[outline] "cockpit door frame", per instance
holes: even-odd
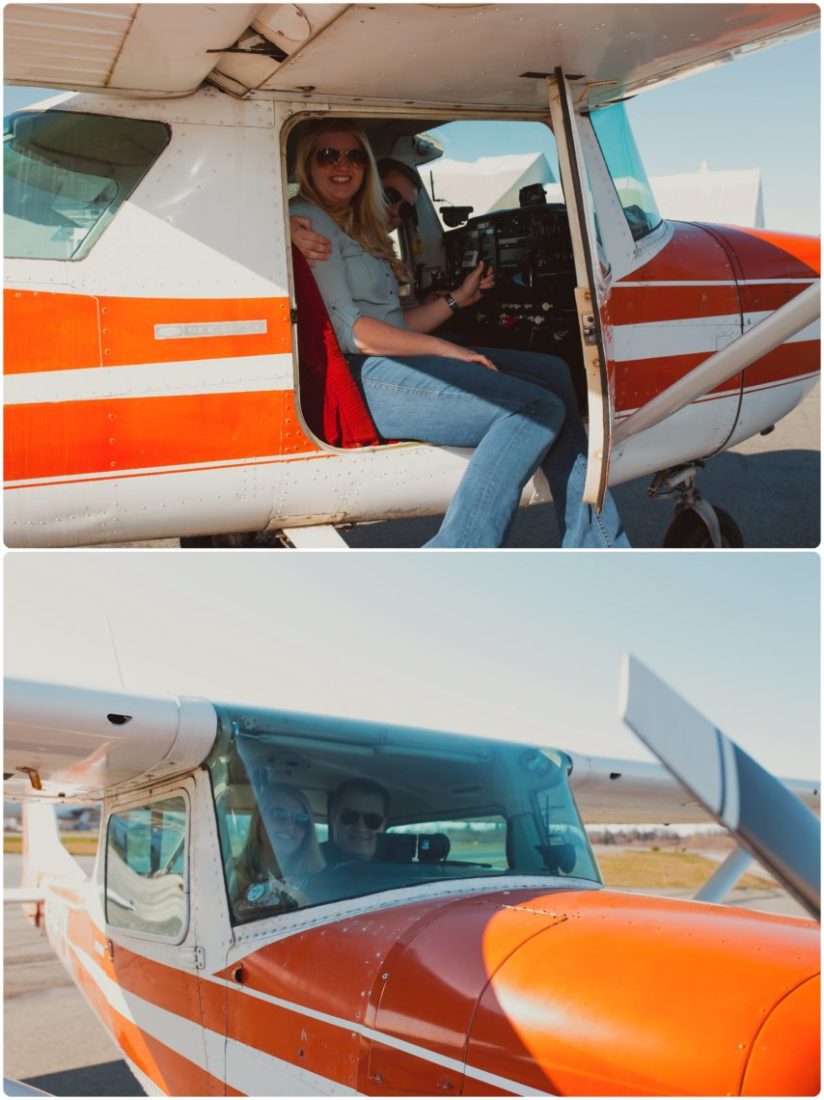
[[[568,85],[561,68],[556,68],[548,82],[550,118],[556,142],[560,174],[569,221],[576,275],[576,303],[587,384],[589,426],[588,466],[583,500],[600,510],[607,492],[612,422],[606,358],[596,291],[597,282],[594,259],[597,255],[596,235],[590,207],[586,201],[584,160]]]

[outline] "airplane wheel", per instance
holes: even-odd
[[[666,533],[663,544],[665,548],[713,548],[710,532],[701,517],[690,507],[676,515]],[[743,548],[743,537],[739,527],[729,514],[721,508],[715,508],[721,535],[721,546],[727,548]]]

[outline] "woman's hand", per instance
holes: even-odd
[[[461,308],[472,305],[478,301],[483,293],[494,286],[494,271],[491,266],[487,267],[486,262],[482,260],[472,272],[468,275],[460,286],[453,291],[453,296]]]
[[[296,246],[306,259],[310,267],[313,267],[316,261],[326,261],[331,253],[331,243],[329,239],[315,232],[312,228],[311,219],[294,215],[289,217],[291,242]]]
[[[496,372],[498,369],[492,361],[475,350],[451,343],[451,342],[438,340],[443,346],[444,350],[437,353],[446,357],[467,362],[477,363]]]

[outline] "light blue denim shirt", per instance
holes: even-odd
[[[298,197],[289,203],[289,214],[310,219],[313,230],[331,240],[332,251],[327,260],[315,262],[312,272],[328,311],[339,345],[344,354],[360,354],[353,332],[354,323],[363,315],[402,328],[406,328],[398,293],[398,284],[389,262],[372,257],[354,240],[342,231],[324,210]]]

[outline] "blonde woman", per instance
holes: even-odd
[[[451,294],[403,311],[398,294],[398,276],[402,271],[387,230],[387,209],[374,159],[364,133],[351,123],[321,121],[305,128],[295,152],[299,195],[290,205],[290,215],[309,220],[313,231],[329,239],[329,256],[312,269],[342,351],[363,393],[377,429],[384,438],[418,440],[444,446],[476,448],[441,525],[428,547],[498,547],[504,544],[524,486],[540,464],[549,479],[564,547],[628,546],[615,506],[609,497],[600,515],[582,502],[587,446],[567,365],[556,357],[527,352],[466,348],[430,334],[456,311],[475,303],[494,281],[481,262]]]
[[[270,907],[292,909],[306,903],[305,889],[310,877],[326,866],[318,844],[308,799],[300,789],[283,784],[269,784],[260,792],[257,806],[253,813],[246,842],[236,865],[236,910],[241,915],[261,908]]]

